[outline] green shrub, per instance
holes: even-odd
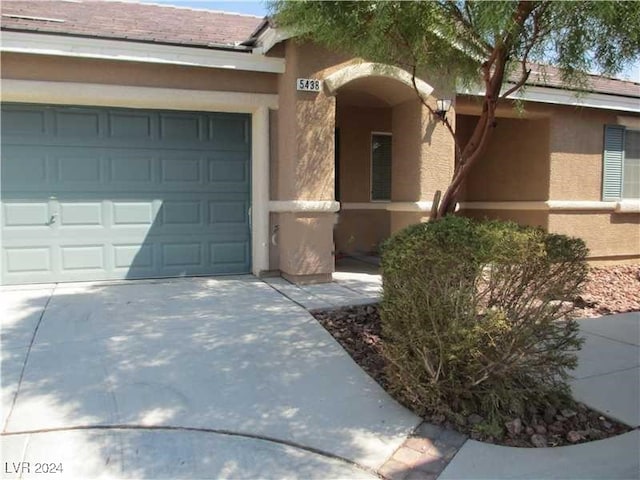
[[[402,399],[418,410],[451,414],[479,413],[489,419],[509,418],[522,413],[527,406],[555,402],[567,394],[567,369],[575,368],[577,351],[581,345],[576,322],[565,315],[571,310],[561,300],[574,298],[587,277],[586,248],[583,241],[508,222],[477,222],[461,217],[449,216],[438,221],[413,225],[397,233],[382,246],[383,299],[381,305],[382,332],[389,364],[386,373],[391,386]]]

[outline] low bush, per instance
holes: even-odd
[[[520,415],[528,407],[556,403],[567,396],[567,370],[576,367],[576,352],[581,346],[576,322],[570,318],[570,304],[562,300],[575,298],[586,278],[588,268],[586,262],[587,250],[583,241],[508,222],[477,222],[461,217],[449,216],[440,220],[411,226],[393,236],[382,247],[383,298],[380,309],[386,356],[389,360],[386,374],[391,387],[399,397],[419,411],[450,414],[454,417],[476,413],[494,422]]]

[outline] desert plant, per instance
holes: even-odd
[[[381,306],[382,331],[388,360],[387,376],[392,389],[406,402],[421,411],[462,414],[479,413],[489,419],[513,418],[529,406],[553,402],[567,395],[567,370],[576,366],[576,351],[581,347],[577,324],[569,315],[571,308],[561,300],[575,297],[587,276],[586,249],[583,240],[547,233],[540,229],[504,222],[476,222],[462,217],[448,216],[440,220],[411,226],[393,236],[384,244],[382,257],[383,295]]]

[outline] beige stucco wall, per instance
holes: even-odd
[[[444,124],[432,116],[428,109],[422,107],[422,117],[423,133],[419,140],[422,146],[420,159],[421,163],[421,199],[430,201],[437,190],[444,192],[452,179],[455,163],[455,140]],[[442,97],[455,98],[455,94],[449,89],[439,88],[429,97],[428,102],[432,108],[436,109],[436,99]],[[455,133],[457,124],[455,99],[446,117]]]
[[[393,234],[407,227],[407,226],[428,221],[430,212],[420,212],[398,211],[392,211],[390,214],[390,234]]]
[[[2,53],[0,59],[2,66],[2,78],[28,80],[38,80],[153,87],[264,93],[276,93],[278,75],[271,73],[253,72],[162,64],[150,64],[138,62],[119,62],[119,61],[10,53]]]
[[[279,166],[277,200],[334,200],[334,138],[336,97],[326,95],[324,91],[316,92],[296,91],[296,78],[311,78],[322,79],[345,63],[345,57],[330,52],[316,45],[289,40],[285,44],[286,71],[278,78],[278,90],[279,98],[278,121],[280,133],[278,140],[278,160]]]
[[[277,117],[278,132],[277,158],[271,160],[277,162],[276,187],[271,199],[278,200],[334,200],[334,152],[335,98],[322,93],[296,91],[296,78],[323,78],[345,59],[314,45],[288,41],[284,45],[284,53],[287,65],[285,73],[280,76],[278,82],[279,106]],[[320,212],[307,214],[293,213],[279,215],[277,224],[279,243],[279,267],[285,276],[303,281],[303,275],[312,278],[329,278],[334,269],[333,238],[334,214]]]
[[[429,110],[418,99],[412,99],[393,107],[392,125],[393,135],[392,151],[393,159],[392,202],[431,202],[437,189],[443,193],[450,181],[453,173],[455,157],[455,146],[453,138],[441,121],[433,117]],[[427,220],[430,212],[392,211],[390,223],[391,234],[411,224]],[[455,105],[452,107],[447,116],[455,132],[456,126]],[[435,98],[434,94],[428,100],[430,107],[435,108]]]
[[[394,106],[392,111],[393,139],[392,151],[393,157],[392,201],[399,202],[431,201],[436,190],[444,190],[449,183],[453,172],[455,153],[454,141],[447,129],[439,120],[433,118],[430,112],[415,98]],[[456,116],[454,108],[447,115],[455,131]],[[430,96],[429,101],[435,108],[435,99]]]
[[[390,213],[385,210],[342,210],[338,215],[338,222],[335,229],[335,237],[336,251],[344,253],[370,253],[377,252],[379,245],[390,235]]]
[[[487,149],[471,170],[466,183],[462,200],[469,201],[526,201],[547,200],[549,194],[550,138],[549,119],[530,119],[498,118]],[[458,137],[465,145],[479,119],[475,116],[459,115],[457,119],[458,127]]]
[[[334,270],[333,241],[333,226],[335,222],[335,214],[319,214],[283,213],[278,216],[278,221],[280,226],[277,238],[279,246],[279,268],[285,277],[293,281],[302,283],[320,281],[330,281],[331,275]]]
[[[407,101],[393,107],[392,114],[392,186],[391,193],[392,201],[399,202],[418,201],[422,198],[423,188],[421,176],[421,167],[420,163],[423,132],[422,127],[422,106],[417,99]]]
[[[603,260],[607,258],[611,260],[623,260],[634,259],[640,262],[640,214],[625,214],[591,211],[581,212],[552,213],[549,218],[549,230],[583,238],[590,250],[590,257],[595,260]]]
[[[551,151],[550,176],[550,200],[588,200],[597,201],[601,200],[603,140],[605,124],[615,124],[617,120],[616,112],[584,108],[577,109],[564,106],[554,107],[551,119],[551,132],[550,139]]]
[[[596,109],[526,103],[523,113],[505,105],[499,110],[497,128],[487,151],[473,170],[461,198],[468,202],[482,202],[538,201],[537,210],[515,210],[505,209],[463,210],[462,214],[475,218],[496,218],[512,220],[522,224],[542,226],[550,231],[583,238],[590,250],[590,261],[597,262],[640,261],[640,214],[597,210],[549,210],[542,201],[601,201],[603,134],[604,124],[628,123],[639,117],[631,115],[620,115],[615,112]],[[458,110],[466,113],[458,116],[458,135],[463,144],[470,134],[479,104],[465,97],[458,101]],[[512,151],[521,159],[518,163],[508,162]]]
[[[588,108],[577,109],[564,106],[554,107],[551,125],[550,200],[567,200],[600,201],[602,193],[602,161],[604,137],[603,125],[621,123],[638,116],[621,116],[615,112]],[[549,221],[549,230],[583,238],[590,250],[590,256],[595,260],[624,260],[633,259],[640,260],[640,213],[628,213],[588,211],[572,212],[552,212]]]

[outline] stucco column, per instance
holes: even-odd
[[[305,92],[296,90],[296,78],[322,78],[322,71],[318,69],[318,56],[310,54],[309,49],[305,49],[304,55],[300,55],[301,47],[293,43],[286,44],[287,71],[281,76],[279,88],[277,176],[274,203],[277,212],[279,267],[284,277],[299,283],[323,281],[330,281],[334,269],[333,246],[333,230],[337,206],[334,201],[334,154],[335,98],[327,96],[324,92]]]
[[[269,269],[269,159],[269,109],[265,106],[260,106],[252,114],[252,215],[251,219],[252,237],[252,271],[257,276]]]
[[[392,200],[390,222],[391,234],[411,224],[428,220],[434,193],[438,190],[444,191],[450,182],[454,167],[455,157],[455,148],[453,138],[441,121],[433,117],[427,108],[416,98],[394,106],[392,112],[393,139],[392,148]],[[452,107],[447,116],[455,129],[455,113]],[[435,108],[435,97],[429,97],[429,101]]]

